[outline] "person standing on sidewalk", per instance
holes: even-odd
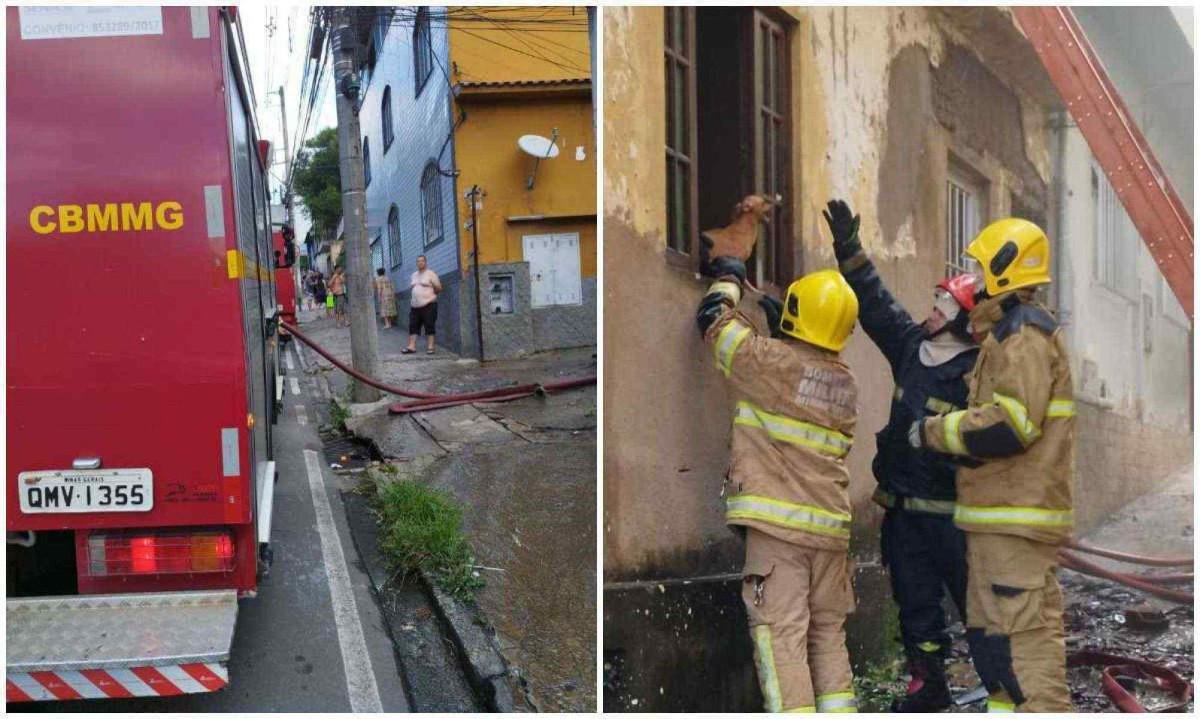
[[[410,283],[409,341],[402,354],[413,354],[416,350],[417,338],[423,326],[426,336],[427,354],[435,354],[435,328],[437,317],[437,295],[443,290],[438,275],[427,267],[427,259],[423,254],[417,257],[417,271],[412,273]]]
[[[961,275],[939,282],[928,317],[919,325],[890,293],[862,247],[858,235],[859,219],[844,201],[833,200],[825,211],[839,268],[859,299],[861,326],[888,361],[896,385],[888,423],[877,435],[877,450],[872,467],[878,486],[873,497],[886,511],[881,530],[881,557],[891,579],[893,596],[899,608],[900,631],[911,678],[904,697],[892,704],[891,711],[904,713],[941,711],[950,707],[952,702],[944,665],[951,646],[942,601],[947,592],[965,623],[967,576],[966,539],[953,522],[956,466],[951,456],[911,448],[907,430],[919,418],[965,408],[968,389],[964,377],[975,364],[980,349],[968,330],[968,314],[974,306],[974,277]]]
[[[966,267],[986,293],[970,314],[971,331],[982,337],[980,356],[970,376],[967,409],[915,421],[909,432],[910,445],[981,461],[981,465],[959,469],[954,522],[966,532],[968,565],[967,636],[976,669],[988,691],[989,711],[1069,712],[1073,709],[1067,682],[1062,594],[1056,576],[1059,546],[1070,538],[1073,524],[1072,482],[1074,477],[1075,412],[1069,354],[1055,317],[1035,299],[1036,288],[1050,283],[1050,242],[1040,227],[1023,219],[1005,218],[985,227],[965,251]]]
[[[334,311],[338,326],[348,326],[348,319],[346,313],[346,291],[344,269],[340,264],[335,269],[334,273],[329,282],[329,289],[332,295],[334,302]]]
[[[328,291],[323,274],[319,271],[315,271],[312,282],[313,286],[313,293],[315,304],[316,302],[318,313],[322,307],[327,307],[327,301]],[[331,317],[331,311],[326,308],[326,315]]]
[[[380,267],[377,271],[377,277],[372,281],[376,296],[376,303],[378,314],[382,320],[384,329],[391,328],[397,314],[397,307],[395,286],[391,279],[386,275],[384,268]]]
[[[784,302],[764,298],[760,303],[768,317],[771,337],[762,337],[738,307],[746,280],[746,262],[754,247],[760,223],[767,220],[772,202],[761,196],[749,196],[736,206],[733,225],[703,233],[701,272],[714,279],[696,314],[698,327],[736,401],[727,478],[723,490],[726,524],[744,530],[743,598],[748,618],[759,682],[768,712],[854,712],[857,707],[845,638],[845,620],[855,604],[851,587],[849,475],[844,460],[851,447],[857,416],[856,380],[840,354],[854,327],[859,303],[844,278],[834,270],[817,271],[790,284]]]

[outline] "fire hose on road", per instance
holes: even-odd
[[[518,385],[481,391],[453,394],[440,394],[401,388],[386,384],[362,374],[338,359],[325,349],[321,347],[291,324],[280,321],[280,326],[343,371],[359,381],[387,393],[413,399],[413,402],[392,404],[389,408],[389,412],[398,414],[456,406],[477,401],[500,402],[513,400],[537,394],[542,395],[548,392],[560,391],[596,384],[596,375],[553,382]]]
[[[1065,568],[1088,575],[1109,580],[1165,599],[1191,605],[1194,601],[1194,594],[1161,585],[1192,581],[1194,573],[1179,573],[1158,575],[1121,573],[1106,569],[1080,556],[1076,551],[1134,564],[1170,567],[1193,565],[1193,558],[1156,558],[1118,552],[1070,541],[1067,545],[1071,551],[1065,548],[1060,550],[1059,555]]]

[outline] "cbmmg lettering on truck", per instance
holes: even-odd
[[[174,201],[154,203],[148,201],[78,205],[74,204],[52,205],[37,205],[29,212],[29,225],[37,234],[49,234],[55,232],[70,234],[86,232],[169,230],[177,230],[184,226],[184,215],[181,203]]]

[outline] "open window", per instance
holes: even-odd
[[[783,201],[774,209],[770,224],[761,230],[758,245],[748,264],[749,279],[760,286],[786,287],[801,271],[799,249],[794,240],[791,196],[792,167],[790,19],[769,8],[664,8],[667,109],[668,258],[685,257],[690,268],[698,264],[698,230],[729,224],[732,207],[746,194],[782,195]]]

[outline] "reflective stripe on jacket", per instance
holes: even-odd
[[[853,444],[857,395],[853,374],[838,355],[800,341],[759,336],[751,321],[735,309],[741,289],[734,283],[717,282],[708,291],[710,301],[715,293],[726,297],[720,313],[704,333],[705,341],[710,345],[717,368],[729,380],[734,401],[730,467],[726,489],[726,520],[729,524],[751,526],[787,542],[822,549],[845,550],[848,546],[851,516],[848,489],[849,478],[844,459]]]
[[[982,344],[979,360],[969,379],[968,408],[926,420],[923,428],[926,444],[937,451],[983,460],[979,466],[961,468],[958,475],[958,497],[954,515],[956,524],[966,531],[1012,534],[1057,545],[1070,536],[1073,523],[1072,484],[1074,471],[1075,409],[1068,355],[1061,333],[1049,312],[1031,301],[1027,293],[1012,293],[981,303],[972,314],[972,325],[991,329]]]

